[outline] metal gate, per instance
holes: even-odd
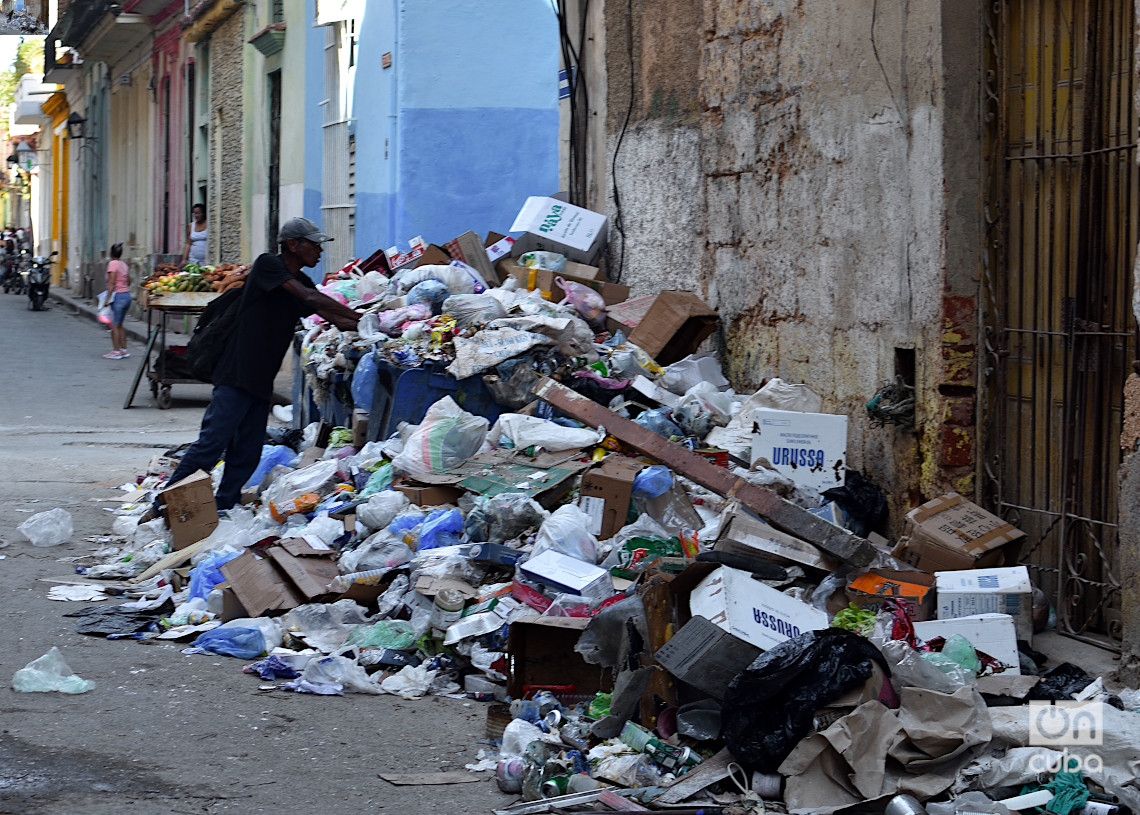
[[[985,362],[980,428],[984,437],[981,482],[983,499],[1028,535],[1021,559],[1053,602],[1060,632],[1115,648],[1120,637],[1120,575],[1117,566],[1117,486],[1123,386],[1136,354],[1131,277],[1137,239],[1137,121],[1133,107],[1135,18],[1132,0],[996,0],[989,4],[985,111],[989,187],[986,197],[988,248],[982,295]]]

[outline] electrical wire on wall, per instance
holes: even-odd
[[[624,227],[617,176],[617,161],[634,108],[636,82],[634,70],[633,26],[632,0],[627,0],[626,37],[629,89],[628,104],[624,120],[615,145],[611,166],[611,176],[614,206],[614,227],[621,238],[617,266],[609,275],[610,279],[620,283],[624,269],[624,260],[626,245],[626,235]]]
[[[568,170],[570,203],[587,207],[587,163],[586,154],[589,120],[589,97],[583,62],[586,38],[586,22],[589,10],[590,0],[583,0],[578,27],[577,48],[571,33],[567,0],[553,0],[555,13],[558,24],[561,56],[568,83],[569,121]]]

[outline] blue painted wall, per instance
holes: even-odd
[[[394,244],[403,247],[415,234],[439,244],[467,230],[506,232],[527,195],[551,193],[558,185],[557,27],[549,0],[491,0],[477,4],[464,0],[369,0],[360,35],[354,114],[357,120],[356,255],[364,255]],[[381,69],[382,54],[393,53],[393,68]]]
[[[320,104],[324,97],[324,77],[325,41],[326,33],[323,27],[305,26],[305,106],[304,131],[304,175],[303,216],[319,224],[322,222],[321,212],[323,179],[322,155],[323,151],[323,108]],[[315,18],[315,0],[306,0],[306,19],[311,20]],[[323,278],[323,264],[318,264],[314,269],[306,270],[315,281]],[[294,216],[289,213],[282,213],[283,219]]]

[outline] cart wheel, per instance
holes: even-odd
[[[157,399],[158,395],[159,387],[157,380],[150,380],[150,389],[153,397]]]
[[[170,408],[172,404],[171,390],[170,386],[166,386],[161,389],[156,398],[157,400],[157,405],[160,410],[165,410]]]

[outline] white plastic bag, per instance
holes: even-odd
[[[453,317],[461,328],[474,324],[485,324],[497,319],[506,317],[507,313],[499,299],[488,294],[460,294],[448,297],[443,303],[443,313]]]
[[[494,444],[500,435],[504,435],[512,441],[516,449],[525,449],[532,446],[541,447],[549,452],[582,449],[601,443],[605,433],[592,428],[569,428],[539,417],[508,413],[500,416],[496,425],[498,432],[490,434]]]
[[[367,539],[356,548],[343,554],[340,558],[338,566],[342,574],[383,569],[392,570],[412,560],[413,552],[406,544],[398,540],[390,533],[383,529]]]
[[[84,679],[73,673],[57,647],[53,646],[45,655],[29,663],[14,674],[11,684],[14,690],[21,692],[42,692],[57,691],[70,694],[80,694],[94,689],[96,683]]]
[[[275,480],[262,496],[264,505],[307,493],[325,494],[325,489],[335,478],[339,462],[335,460],[322,460],[301,469],[296,470]]]
[[[437,671],[428,669],[422,666],[406,666],[398,672],[388,677],[380,683],[380,689],[385,692],[400,696],[406,699],[418,699],[427,693],[436,677]]]
[[[568,504],[555,510],[542,524],[539,530],[532,553],[532,557],[550,549],[592,564],[596,562],[597,552],[597,539],[588,531],[591,523],[590,517],[576,505]]]
[[[522,756],[530,742],[543,739],[544,733],[539,727],[523,719],[514,719],[504,727],[502,745],[500,752],[502,756]]]
[[[371,496],[367,502],[356,509],[357,519],[367,528],[377,530],[386,528],[396,516],[400,514],[410,506],[410,501],[404,493],[394,490],[385,490]]]
[[[353,660],[343,656],[327,656],[309,661],[302,673],[304,679],[315,684],[340,685],[346,691],[376,694],[382,693],[380,686],[370,678],[365,669]]]
[[[396,469],[412,475],[442,472],[468,459],[480,449],[487,435],[488,420],[463,411],[451,397],[444,397],[428,408],[423,420],[408,440],[403,450],[392,462]]]
[[[74,530],[71,514],[62,508],[56,508],[51,510],[33,515],[18,526],[18,530],[36,547],[48,547],[61,544],[70,539]]]
[[[822,397],[805,384],[794,384],[785,382],[779,378],[773,378],[751,397],[745,405],[745,409],[752,407],[764,407],[783,410],[819,413],[822,409]]]
[[[700,383],[709,383],[715,390],[729,385],[728,381],[723,375],[720,364],[715,355],[706,353],[704,354],[693,354],[666,367],[660,381],[662,386],[673,393],[680,395],[684,394]]]

